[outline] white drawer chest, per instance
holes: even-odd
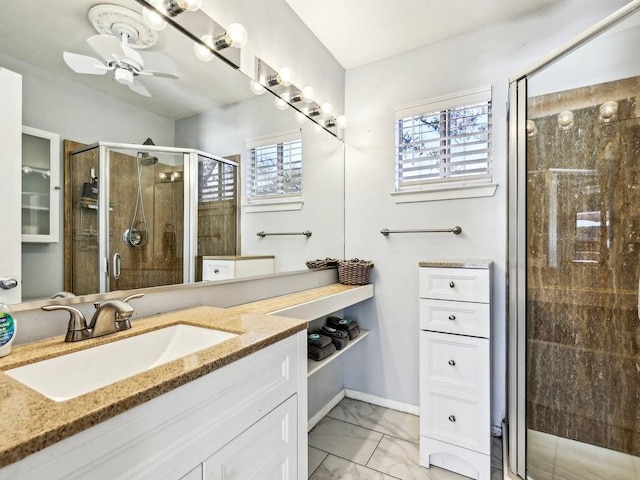
[[[489,480],[491,473],[491,399],[491,351],[490,346],[491,320],[491,261],[437,261],[420,263],[419,275],[420,311],[420,464],[425,467],[435,465],[480,480]]]
[[[202,259],[202,281],[221,280],[271,274],[275,273],[275,260],[274,256],[204,256]]]

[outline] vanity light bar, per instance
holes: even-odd
[[[278,108],[284,110],[290,105],[296,112],[296,118],[300,124],[300,116],[304,115],[309,118],[319,126],[337,136],[335,130],[342,130],[346,124],[344,114],[336,118],[333,113],[333,107],[328,103],[318,104],[315,98],[316,94],[314,87],[306,86],[301,89],[293,84],[293,72],[288,67],[284,67],[277,71],[262,60],[256,57],[256,77],[255,84],[260,85],[275,95]],[[302,102],[306,105],[295,105]],[[258,92],[252,88],[257,95]]]

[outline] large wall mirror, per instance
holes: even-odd
[[[273,94],[256,95],[251,89],[249,77],[219,58],[204,63],[195,56],[193,38],[171,25],[158,32],[155,43],[137,51],[144,61],[144,69],[176,75],[142,75],[137,78],[143,89],[136,84],[129,88],[126,79],[117,79],[113,70],[101,75],[76,73],[63,61],[63,52],[98,58],[101,46],[90,45],[86,39],[99,34],[87,15],[98,4],[79,0],[41,0],[21,4],[19,8],[0,12],[0,66],[21,74],[23,78],[23,125],[59,135],[61,142],[59,161],[62,182],[64,175],[64,139],[80,145],[108,142],[120,144],[142,144],[149,138],[158,147],[201,150],[212,156],[237,161],[239,168],[236,256],[273,257],[274,273],[306,269],[305,261],[324,257],[342,257],[344,253],[344,146],[338,138],[309,119],[303,124],[293,108],[276,109]],[[301,140],[303,156],[302,193],[292,202],[277,204],[249,202],[247,198],[247,169],[251,148],[268,143],[270,138],[287,138],[293,135]],[[56,243],[22,243],[22,302],[29,302],[48,298],[65,289],[65,223],[70,219],[60,214],[60,240]],[[142,175],[156,176],[155,195],[180,195],[182,190],[167,186],[167,176],[181,169],[180,163],[160,160],[160,164],[140,172],[135,169],[112,169],[110,183],[123,185],[132,195],[119,201],[133,212],[140,187],[134,180]],[[163,200],[145,204],[147,218],[157,217],[164,227],[155,229],[159,238],[149,239],[143,256],[151,264],[164,257],[180,235],[181,219],[171,223],[168,209],[163,210]],[[135,0],[110,0],[108,4],[142,14],[142,4]],[[107,12],[93,22],[118,24],[117,13]],[[258,236],[258,232],[275,233],[294,233],[310,231],[311,235]],[[110,243],[123,242],[123,231],[109,231]],[[62,194],[57,208],[63,213],[65,200]],[[264,11],[271,4],[285,0],[272,0],[259,8]],[[89,173],[81,181],[90,185],[93,177]],[[230,52],[232,62],[238,64],[239,55]],[[81,270],[85,267],[80,259],[74,267]],[[87,223],[85,233],[91,234],[93,227]],[[207,16],[196,11],[200,22]],[[197,29],[206,29],[206,23],[201,23]],[[132,289],[147,285],[127,285]],[[183,28],[191,28],[185,19]],[[193,33],[199,37],[205,30]],[[121,26],[119,32],[130,30]],[[94,248],[87,242],[86,249]]]

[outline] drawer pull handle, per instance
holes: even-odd
[[[456,422],[456,417],[454,415],[450,415],[448,418],[450,422]]]
[[[452,321],[456,320],[456,319],[455,315],[451,314],[453,315],[449,315],[448,319]]]
[[[219,269],[214,269],[214,273],[217,274],[219,273]]]
[[[455,286],[455,283],[452,281],[449,282],[449,287],[452,288],[456,287]]]
[[[449,365],[453,366],[457,365],[456,364],[455,360],[449,360],[448,363]]]

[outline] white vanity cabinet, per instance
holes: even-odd
[[[306,424],[307,419],[306,358],[306,332],[303,331],[245,357],[68,438],[0,470],[0,479],[22,480],[55,479],[129,480],[134,479],[208,480],[215,479],[284,479],[307,478],[307,457]]]
[[[272,256],[204,256],[202,259],[202,281],[221,280],[271,274],[275,272],[275,258]]]
[[[435,465],[479,480],[489,480],[491,472],[490,448],[491,444],[491,356],[490,352],[491,312],[490,308],[491,290],[491,261],[467,261],[463,262],[425,262],[420,265],[420,464],[425,467]]]

